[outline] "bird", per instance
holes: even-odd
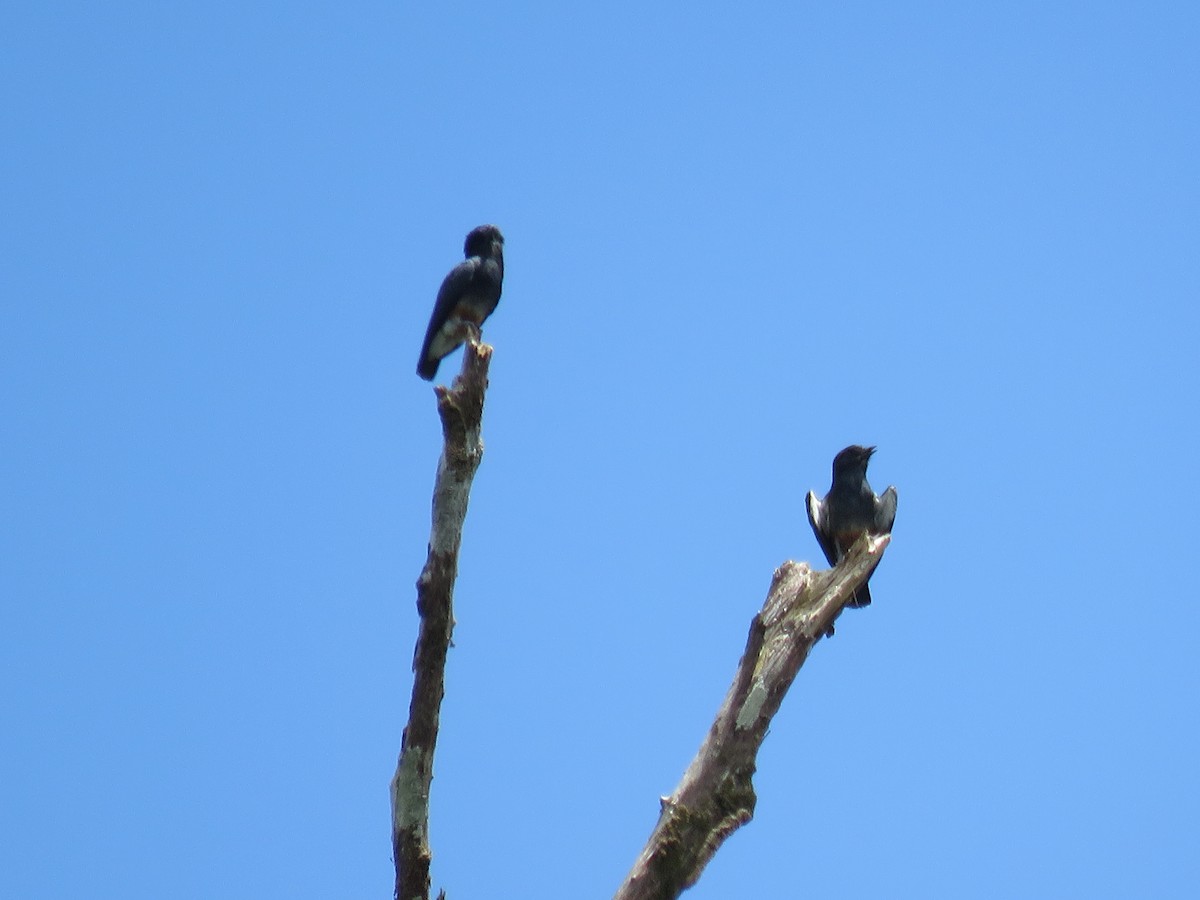
[[[850,445],[834,457],[831,489],[821,501],[812,490],[806,496],[808,517],[815,535],[830,565],[835,565],[842,560],[854,542],[863,534],[879,535],[891,533],[897,508],[897,493],[894,486],[889,486],[881,496],[876,496],[866,479],[867,466],[877,447]],[[866,579],[846,605],[855,608],[865,607],[872,602],[867,582],[874,570],[873,566]]]
[[[500,299],[504,272],[503,255],[504,237],[495,225],[480,225],[467,234],[464,244],[465,261],[456,265],[444,279],[438,292],[418,361],[417,375],[430,382],[435,377],[441,360],[458,347],[469,337],[478,338],[481,325],[495,309]]]

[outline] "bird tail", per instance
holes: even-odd
[[[417,367],[417,374],[425,380],[432,381],[436,376],[440,363],[439,359],[423,356],[420,360]]]
[[[865,607],[871,604],[871,597],[868,585],[864,584],[856,590],[855,594],[846,604],[847,607],[858,608]]]

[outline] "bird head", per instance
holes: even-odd
[[[503,236],[498,228],[493,225],[481,225],[471,230],[466,237],[464,245],[464,253],[467,258],[478,256],[482,257],[497,256],[501,254],[504,242]]]
[[[856,472],[865,473],[869,461],[877,447],[872,446],[850,445],[838,453],[833,461],[833,472],[835,480],[842,473],[848,474]]]

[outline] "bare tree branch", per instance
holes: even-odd
[[[672,900],[698,880],[704,868],[726,838],[752,818],[757,798],[752,783],[758,750],[787,691],[815,642],[829,629],[856,588],[864,582],[891,539],[889,535],[860,538],[843,561],[833,569],[815,572],[806,563],[786,562],[776,570],[763,608],[752,620],[746,647],[732,684],[704,742],[672,795],[661,799],[660,818],[640,856],[617,893],[614,900]]]
[[[484,453],[480,430],[492,348],[472,339],[465,346],[462,371],[450,389],[439,385],[435,389],[445,445],[438,464],[432,503],[432,524],[427,561],[416,583],[420,628],[413,659],[414,680],[408,723],[404,730],[398,765],[391,784],[393,850],[396,874],[394,900],[429,900],[431,854],[427,836],[432,765],[439,724],[440,705],[444,694],[444,672],[454,624],[453,597],[461,538],[473,477]]]

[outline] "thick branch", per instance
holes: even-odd
[[[815,642],[828,630],[856,588],[865,581],[891,537],[861,538],[837,567],[816,573],[805,563],[786,562],[776,570],[763,608],[752,620],[746,647],[731,686],[703,744],[672,795],[661,799],[660,818],[639,858],[615,896],[615,900],[670,900],[695,883],[723,840],[752,818],[757,798],[752,783],[758,750],[786,693]]]
[[[440,385],[435,388],[445,445],[438,464],[432,503],[432,524],[427,561],[416,583],[420,628],[413,659],[414,680],[408,723],[404,730],[397,769],[391,784],[393,850],[396,874],[395,900],[429,900],[431,854],[427,838],[432,764],[439,724],[440,705],[444,694],[444,670],[454,624],[453,591],[457,573],[459,547],[473,478],[484,452],[480,431],[492,347],[471,340],[465,347],[462,372],[449,389]]]

